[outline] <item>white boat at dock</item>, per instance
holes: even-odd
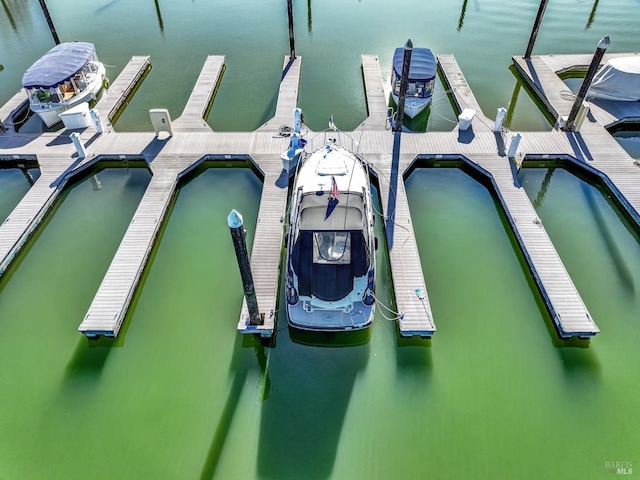
[[[101,89],[108,87],[108,80],[106,76],[104,65],[99,61],[93,44],[85,42],[66,42],[55,46],[33,64],[25,73],[22,80],[23,87],[27,94],[31,110],[37,114],[49,128],[61,120],[59,114],[84,102],[89,102],[96,99]]]
[[[426,48],[413,47],[411,56],[406,94],[405,98],[404,113],[411,118],[413,118],[425,109],[431,101],[435,84],[435,80],[437,71],[436,60],[431,50]],[[400,88],[404,58],[404,48],[397,48],[394,53],[391,76],[391,87],[394,100],[397,106],[399,101]]]
[[[330,140],[325,146],[308,156],[300,166],[296,174],[292,198],[289,231],[287,235],[286,296],[288,322],[292,326],[302,330],[325,331],[342,331],[362,329],[370,325],[374,315],[375,253],[374,221],[368,172],[362,161],[350,151]]]

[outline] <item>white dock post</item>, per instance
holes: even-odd
[[[301,132],[302,118],[302,112],[300,108],[295,108],[294,113],[294,131],[299,134]]]
[[[493,132],[500,132],[502,128],[504,121],[506,117],[507,111],[504,107],[500,107],[499,109],[498,107],[495,123],[493,128]]]
[[[103,133],[104,130],[103,127],[99,113],[96,109],[91,109],[90,112],[91,117],[94,123],[97,133]]]
[[[522,135],[518,132],[517,132],[512,139],[508,151],[508,158],[514,158],[516,154]]]
[[[73,142],[77,152],[80,159],[84,159],[86,156],[86,152],[84,146],[81,141],[80,136],[77,132],[74,132],[70,135]]]

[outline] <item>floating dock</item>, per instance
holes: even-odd
[[[182,115],[173,122],[173,135],[160,141],[153,132],[117,133],[109,126],[109,133],[100,135],[91,127],[80,133],[81,140],[88,141],[86,158],[79,159],[66,131],[40,134],[16,134],[9,127],[0,136],[0,161],[37,158],[42,174],[28,193],[0,227],[0,275],[4,272],[46,213],[70,177],[104,159],[145,159],[153,177],[79,330],[88,336],[117,336],[181,177],[204,160],[252,160],[264,181],[251,258],[256,294],[264,326],[248,326],[246,304],[241,307],[238,331],[270,337],[275,329],[289,175],[283,172],[280,156],[289,146],[288,134],[297,102],[302,59],[285,57],[275,115],[254,132],[213,132],[205,121],[224,69],[224,56],[208,56]],[[367,162],[379,185],[400,335],[431,337],[436,329],[421,264],[403,181],[420,159],[428,158],[439,164],[461,160],[486,177],[503,208],[533,276],[561,337],[591,337],[599,332],[517,178],[515,160],[547,158],[567,160],[601,176],[640,224],[640,169],[603,127],[640,118],[640,112],[594,104],[581,132],[524,132],[516,158],[508,158],[505,150],[515,134],[505,129],[493,133],[493,121],[484,115],[453,55],[438,56],[440,74],[458,112],[467,107],[476,111],[470,130],[403,135],[387,129],[387,100],[377,56],[362,55],[362,65],[369,116],[350,134],[359,139],[357,153]],[[557,117],[568,111],[558,73],[584,59],[543,56],[524,61],[514,56],[514,63]],[[149,69],[149,57],[134,57],[96,108],[105,111],[110,122],[123,107]],[[18,95],[0,110],[3,120],[19,107]],[[308,132],[308,150],[322,146],[320,132]]]

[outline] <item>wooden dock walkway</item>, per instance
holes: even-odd
[[[172,122],[172,130],[177,131],[186,132],[211,131],[210,125],[205,121],[220,83],[225,65],[225,57],[218,55],[208,56],[202,69],[194,88],[180,117]]]
[[[275,116],[254,132],[213,132],[202,123],[222,73],[224,56],[208,56],[198,80],[198,85],[177,122],[174,136],[161,141],[150,132],[97,134],[90,128],[80,134],[87,143],[87,159],[77,159],[67,132],[39,134],[0,133],[0,160],[36,156],[43,174],[0,228],[0,274],[5,269],[50,206],[68,177],[102,159],[144,158],[154,175],[79,330],[89,336],[118,334],[181,176],[205,158],[227,160],[251,158],[263,177],[264,182],[251,259],[259,308],[266,324],[258,328],[248,327],[246,308],[243,304],[237,328],[242,332],[271,336],[275,328],[285,212],[289,179],[283,174],[280,155],[288,147],[289,139],[280,132],[282,125],[291,125],[298,95],[301,59],[285,59]],[[437,160],[462,159],[490,179],[561,337],[588,337],[599,333],[524,191],[519,186],[511,161],[505,153],[511,132],[492,133],[492,121],[483,114],[456,61],[451,55],[438,56],[440,71],[457,107],[477,110],[472,134],[466,137],[456,128],[452,131],[405,135],[386,130],[386,100],[377,56],[362,55],[363,68],[369,117],[357,128],[358,154],[369,163],[379,182],[396,305],[401,317],[398,322],[400,335],[429,337],[436,331],[403,182],[416,159],[429,156]],[[608,121],[634,117],[621,117],[596,105],[580,132],[524,132],[518,151],[519,158],[567,159],[600,175],[640,223],[640,170],[604,128]],[[112,85],[110,95],[99,102],[99,107],[115,113],[135,89],[135,78],[143,78],[150,57],[136,57]],[[537,56],[526,63],[532,80],[548,98],[549,105],[561,112],[567,109],[556,73]],[[308,151],[318,147],[322,136],[309,131]]]
[[[476,98],[453,55],[449,54],[441,54],[437,56],[437,64],[442,74],[442,78],[446,88],[451,94],[456,111],[457,116],[466,108],[473,109],[476,113],[476,117],[471,124],[474,125],[478,123],[477,119],[485,116]]]
[[[97,110],[106,113],[107,127],[111,129],[111,123],[115,121],[122,110],[127,104],[130,99],[151,67],[150,56],[133,56],[119,75],[111,84],[108,90],[103,95],[96,106]]]
[[[628,121],[637,122],[640,117],[640,104],[636,102],[616,102],[596,100],[589,102],[590,111],[578,132],[562,132],[571,146],[566,152],[574,158],[575,163],[600,176],[635,220],[640,224],[640,168],[605,128]],[[514,63],[525,80],[556,118],[569,114],[574,98],[565,93],[569,90],[557,74],[564,72],[579,69],[590,62],[591,57],[587,55],[546,55],[531,58],[531,62],[519,57],[513,57]],[[632,54],[605,54],[603,62],[613,57],[628,56]]]
[[[27,98],[25,92],[21,89],[5,104],[0,107],[0,132],[7,129],[14,131],[14,119],[12,118],[18,110],[22,110],[28,108]]]
[[[385,91],[382,79],[378,57],[374,55],[362,55],[362,68],[365,87],[365,91],[368,116],[355,130],[387,130],[388,99],[388,95]]]
[[[104,336],[117,336],[144,270],[156,238],[164,219],[177,185],[177,174],[194,161],[190,160],[175,168],[159,169],[155,171],[120,245],[90,306],[78,330],[89,337]]]
[[[47,162],[48,168],[41,168],[41,175],[10,214],[0,226],[0,276],[2,276],[15,258],[17,254],[42,220],[57,197],[61,190],[61,186],[57,182],[67,166],[63,163]]]
[[[238,324],[238,331],[245,333],[257,333],[264,337],[270,337],[275,327],[279,286],[280,282],[280,265],[284,232],[284,224],[288,194],[288,180],[282,181],[280,174],[282,170],[282,161],[279,155],[267,155],[253,154],[253,159],[265,173],[260,205],[253,242],[250,261],[259,311],[264,321],[263,325],[253,326],[249,324],[249,315],[246,302],[243,298],[241,314]]]
[[[294,111],[297,106],[302,57],[298,56],[292,60],[289,56],[285,56],[278,97],[275,114],[272,118],[259,127],[257,131],[264,131],[268,132],[279,133],[282,126],[288,126],[292,128],[294,121]]]

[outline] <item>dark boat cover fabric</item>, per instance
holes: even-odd
[[[434,79],[436,75],[436,60],[430,49],[417,47],[412,49],[412,52],[409,71],[409,82],[422,81],[428,81]],[[404,48],[396,48],[393,60],[393,67],[397,76],[401,78],[404,59]]]
[[[46,89],[58,86],[63,83],[84,68],[93,57],[95,49],[94,44],[83,42],[68,42],[57,45],[50,50],[30,67],[25,73],[22,82],[24,88],[42,88]]]
[[[298,276],[298,290],[300,295],[308,296],[313,295],[325,301],[337,301],[349,294],[353,288],[353,279],[366,274],[368,267],[368,256],[364,238],[361,231],[351,231],[351,263],[344,265],[318,264],[313,262],[313,231],[301,231],[293,250],[292,265]]]

